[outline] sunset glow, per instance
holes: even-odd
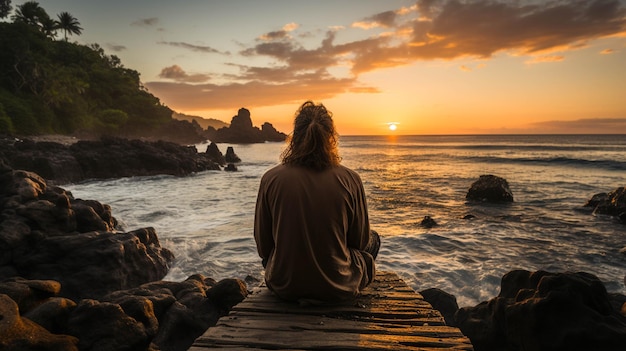
[[[373,0],[321,2],[279,0],[270,2],[236,0],[232,1],[167,2],[129,1],[96,2],[72,0],[44,2],[49,13],[70,12],[82,23],[83,35],[72,39],[85,44],[98,43],[109,54],[119,56],[124,66],[139,71],[145,88],[175,111],[229,122],[241,106],[249,109],[255,126],[268,121],[281,131],[290,132],[294,112],[303,101],[310,100],[322,103],[332,112],[340,134],[385,134],[391,132],[406,134],[626,133],[626,102],[624,95],[626,76],[626,0],[609,0],[601,2],[512,0],[439,1]],[[390,117],[402,125],[399,130],[380,128]]]

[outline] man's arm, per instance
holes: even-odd
[[[363,185],[359,176],[355,172],[355,184],[353,193],[354,205],[354,211],[348,234],[348,247],[354,248],[364,252],[370,238],[370,228],[367,204]]]
[[[257,198],[254,225],[254,236],[259,256],[262,258],[264,268],[270,255],[274,248],[274,243],[272,229],[272,219],[267,202],[266,203],[265,190],[263,181],[261,181]]]

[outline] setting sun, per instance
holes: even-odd
[[[395,131],[397,128],[397,124],[399,123],[391,122],[389,124],[388,122],[388,127],[390,131]]]

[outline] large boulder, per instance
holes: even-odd
[[[59,291],[59,283],[51,281],[31,281],[23,279],[0,283],[0,349],[17,350],[159,350],[184,351],[208,328],[215,325],[218,319],[228,313],[232,307],[243,300],[248,295],[245,283],[236,279],[226,279],[218,282],[200,275],[194,275],[182,282],[159,281],[148,283],[132,289],[116,291],[106,295],[99,300],[83,299],[77,304],[72,300],[56,297],[54,293]],[[40,289],[47,290],[45,294],[40,293]]]
[[[72,336],[66,335],[59,335],[53,334],[41,326],[27,318],[22,318],[16,302],[6,295],[0,293],[0,350],[16,350],[25,351],[46,350],[69,351],[78,351],[78,339]]]
[[[96,201],[75,199],[72,194],[57,186],[49,186],[46,181],[35,173],[16,170],[6,170],[0,173],[0,267],[0,280],[18,276],[29,279],[56,280],[63,286],[60,295],[71,299],[96,298],[112,291],[129,288],[160,279],[166,274],[173,255],[169,250],[162,248],[153,228],[144,228],[125,233],[117,230],[117,220],[112,216],[110,207]]]
[[[455,322],[464,334],[470,338],[476,350],[523,350],[527,351],[562,350],[621,350],[626,344],[626,317],[613,307],[604,285],[597,277],[587,273],[551,273],[542,271],[532,272],[521,270],[508,272],[502,279],[500,295],[474,307],[463,307],[455,314]]]
[[[472,184],[466,195],[466,199],[475,201],[492,202],[513,202],[513,196],[506,179],[493,175],[481,175],[478,180]]]
[[[588,200],[584,207],[592,208],[594,216],[598,214],[604,215],[617,216],[621,221],[626,221],[626,187],[620,187],[609,193],[601,193],[593,195],[591,199]]]

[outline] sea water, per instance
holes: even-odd
[[[626,255],[619,251],[626,246],[626,225],[612,217],[594,216],[582,207],[592,195],[626,185],[626,135],[532,135],[481,135],[477,136],[345,136],[340,138],[340,152],[343,164],[357,171],[363,180],[368,202],[371,226],[381,234],[382,245],[377,262],[377,269],[395,271],[414,289],[440,288],[456,296],[460,306],[471,306],[498,295],[501,277],[510,270],[584,271],[597,275],[611,292],[625,293]],[[162,245],[177,256],[165,279],[178,281],[197,273],[216,279],[241,278],[253,283],[262,280],[263,271],[253,238],[254,209],[260,178],[265,171],[278,163],[285,143],[264,143],[243,145],[217,144],[222,152],[231,145],[242,160],[237,172],[207,171],[184,177],[159,176],[90,181],[64,186],[77,198],[98,200],[111,206],[113,213],[126,231],[150,226],[156,229]],[[507,179],[514,197],[512,204],[494,204],[467,202],[465,196],[471,184],[482,174],[493,174]],[[439,225],[425,229],[420,223],[425,216],[431,216]],[[204,152],[208,144],[197,144],[198,152]],[[462,219],[471,214],[473,219]]]

